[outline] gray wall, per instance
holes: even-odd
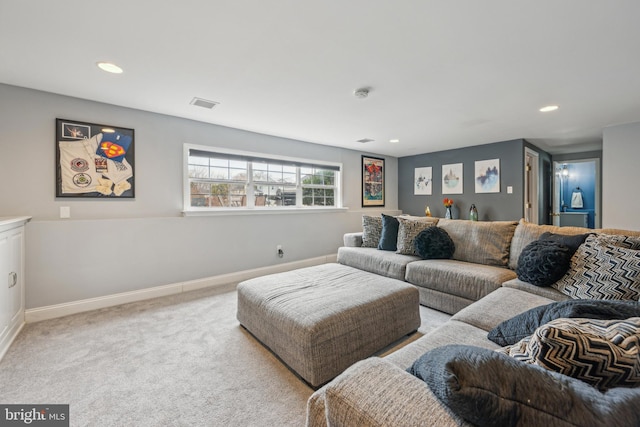
[[[524,194],[523,189],[524,139],[515,140],[399,158],[398,161],[399,207],[402,211],[415,215],[424,215],[425,206],[429,206],[433,216],[444,217],[445,211],[442,201],[445,196],[454,200],[454,218],[468,219],[469,208],[472,203],[476,205],[480,220],[519,220],[523,215]],[[474,178],[476,160],[486,160],[500,158],[500,193],[476,194]],[[442,195],[442,164],[463,163],[463,194]],[[434,187],[431,196],[413,195],[414,168],[432,166]],[[513,194],[507,194],[506,190],[507,186],[513,186]]]
[[[361,208],[360,155],[366,153],[264,135],[178,118],[0,84],[0,216],[28,215],[34,218],[27,226],[26,269],[26,308],[34,308],[207,277],[335,253],[342,242],[343,232],[360,230],[361,213],[382,211]],[[346,212],[313,213],[261,214],[197,217],[182,217],[183,142],[343,163],[343,187]],[[131,128],[135,129],[135,164],[136,198],[127,200],[55,199],[55,117]],[[386,157],[386,211],[397,210],[397,158]],[[71,219],[59,219],[60,206],[71,206]],[[285,258],[277,258],[275,248],[278,243],[284,246]]]
[[[639,165],[640,153],[640,122],[621,125],[605,128],[603,132],[603,145],[602,178],[603,185],[602,196],[602,228],[616,228],[640,230],[640,200],[638,188],[640,181],[640,169]]]

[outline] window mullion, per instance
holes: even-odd
[[[302,196],[302,191],[301,172],[301,168],[297,166],[296,171],[296,207],[303,207]]]

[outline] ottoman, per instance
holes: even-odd
[[[265,276],[241,282],[237,287],[238,297],[237,318],[241,324],[311,386],[316,388],[332,379],[352,364],[369,356],[420,327],[419,300],[418,290],[408,283],[367,272],[340,264],[323,264],[315,266]]]

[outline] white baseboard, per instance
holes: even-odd
[[[200,279],[122,293],[87,299],[60,304],[30,309],[25,310],[25,323],[31,323],[98,309],[139,301],[212,287],[218,287],[231,290],[238,282],[265,275],[337,261],[337,254],[324,256],[237,272]]]

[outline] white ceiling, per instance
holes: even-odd
[[[393,156],[404,156],[524,137],[552,154],[600,148],[604,126],[640,121],[640,1],[636,0],[412,0],[183,0],[179,2],[56,0],[0,0],[0,82],[279,136]],[[106,74],[94,65],[99,61],[112,61],[126,70],[120,75]],[[189,104],[194,95],[221,103],[211,111]],[[359,87],[371,87],[369,98],[359,100],[352,93]],[[540,113],[537,109],[550,103],[561,106],[555,113]],[[355,142],[363,137],[376,140],[366,144]]]

